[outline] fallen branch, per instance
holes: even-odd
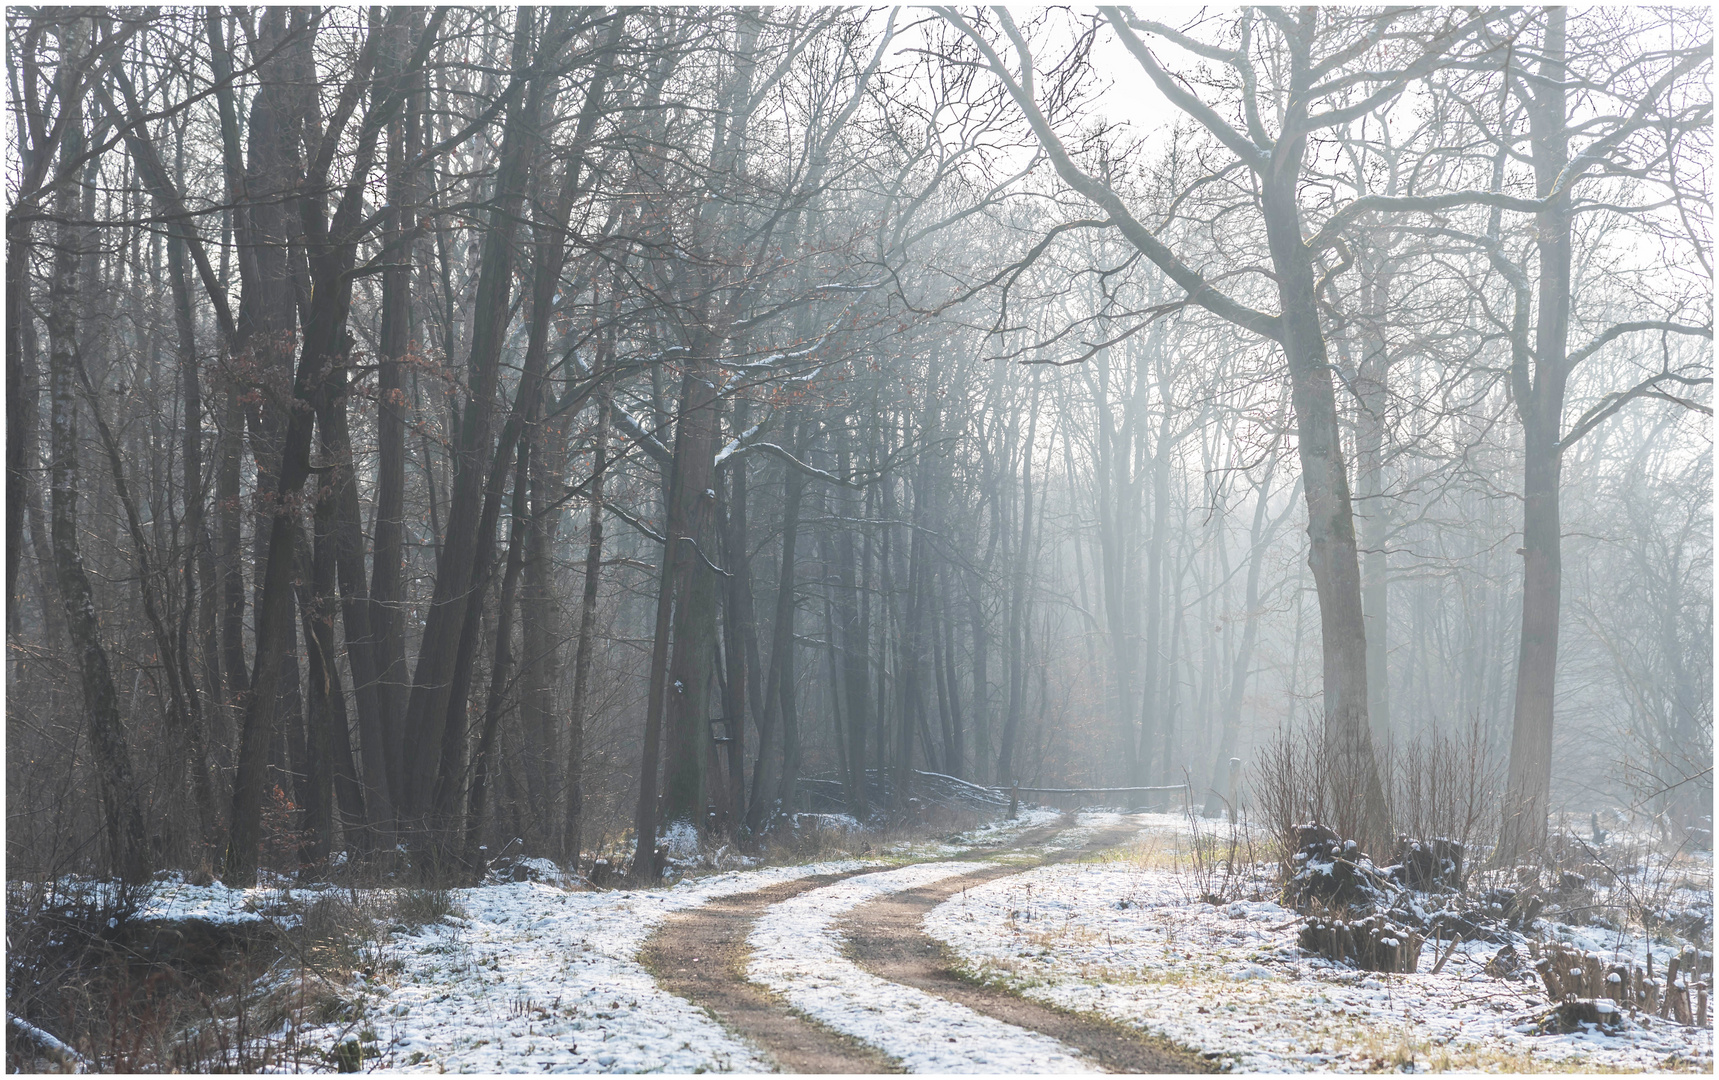
[[[64,1063],[69,1063],[75,1066],[78,1072],[90,1071],[90,1062],[70,1046],[50,1033],[15,1016],[8,1016],[9,1022],[18,1035],[36,1046],[48,1055]]]

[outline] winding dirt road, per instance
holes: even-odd
[[[853,875],[820,875],[718,900],[668,917],[640,951],[639,960],[663,988],[704,1008],[728,1028],[769,1053],[783,1073],[878,1073],[903,1071],[895,1062],[876,1050],[797,1014],[768,992],[745,979],[746,941],[754,921],[771,905]]]
[[[922,931],[922,920],[929,911],[963,889],[1021,872],[1022,866],[993,868],[882,897],[855,910],[843,923],[851,957],[864,969],[884,978],[948,999],[1005,1023],[1048,1035],[1081,1051],[1089,1062],[1111,1073],[1180,1073],[1213,1071],[1206,1059],[1166,1041],[1154,1039],[1115,1023],[1046,1006],[994,987],[972,982],[953,971],[954,959],[943,945]]]
[[[966,979],[953,971],[953,958],[920,928],[926,912],[962,889],[1049,863],[1068,860],[1112,847],[1134,835],[1128,829],[1098,833],[1085,844],[1003,866],[992,866],[879,898],[857,908],[840,923],[850,958],[874,975],[953,1002],[1010,1025],[1050,1036],[1079,1051],[1088,1064],[1112,1073],[1212,1072],[1211,1064],[1200,1055],[1098,1018],[1054,1009]],[[667,917],[648,941],[638,957],[663,988],[702,1007],[720,1022],[766,1052],[783,1073],[876,1073],[904,1071],[900,1063],[875,1049],[796,1012],[778,997],[746,979],[747,938],[755,922],[769,907],[792,897],[872,870],[822,875],[727,898]],[[990,859],[1039,847],[1069,827],[1065,824],[1024,833],[1006,848],[970,852],[954,861]]]

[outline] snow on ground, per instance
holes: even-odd
[[[218,882],[203,886],[193,885],[175,878],[164,878],[152,884],[149,895],[140,906],[134,919],[171,921],[191,919],[219,924],[231,924],[264,921],[264,913],[276,913],[280,909],[283,893],[277,888],[232,889]]]
[[[366,1005],[362,1020],[299,1031],[300,1045],[332,1045],[355,1035],[374,1034],[378,1067],[469,1073],[529,1072],[768,1071],[769,1063],[692,1004],[658,988],[634,956],[664,916],[715,899],[817,874],[853,871],[868,864],[850,860],[725,874],[686,882],[667,890],[624,892],[572,892],[532,881],[453,891],[452,898],[466,915],[393,939],[405,965],[392,987],[376,982],[354,988]]]
[[[901,1061],[909,1071],[947,1073],[1087,1072],[1074,1050],[1057,1040],[981,1015],[961,1005],[866,973],[842,954],[842,941],[834,925],[841,916],[872,899],[996,865],[989,862],[921,864],[896,870],[867,874],[803,893],[770,907],[756,924],[748,942],[754,952],[748,968],[749,979],[784,996],[794,1008]]]
[[[928,914],[925,930],[954,949],[971,971],[1048,1004],[1108,1016],[1224,1059],[1228,1068],[1264,1071],[1355,1071],[1404,1068],[1510,1071],[1596,1069],[1664,1070],[1713,1068],[1713,1033],[1652,1019],[1628,1024],[1620,1035],[1530,1036],[1529,1024],[1545,1001],[1534,982],[1494,980],[1480,970],[1498,947],[1465,943],[1439,975],[1430,975],[1435,947],[1429,942],[1417,974],[1405,976],[1353,971],[1299,955],[1294,914],[1269,901],[1239,901],[1223,907],[1188,902],[1191,884],[1170,871],[1114,862],[1044,867],[968,889]]]
[[[807,876],[856,870],[879,863],[844,860],[731,872],[686,880],[669,889],[626,892],[573,892],[540,882],[513,882],[451,892],[464,917],[393,937],[391,947],[405,965],[397,977],[354,984],[351,997],[365,1004],[361,1018],[298,1031],[298,1045],[329,1046],[357,1035],[375,1055],[365,1066],[456,1072],[515,1072],[767,1071],[771,1064],[693,1005],[658,988],[634,957],[648,936],[668,913]],[[962,846],[937,845],[940,851],[1001,843],[1044,820],[1024,815],[1021,821],[996,823],[957,839]],[[892,853],[891,860],[924,855],[917,850]]]

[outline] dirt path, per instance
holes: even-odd
[[[667,917],[640,952],[639,960],[663,989],[705,1008],[721,1023],[767,1052],[783,1073],[882,1073],[903,1071],[898,1064],[875,1049],[796,1014],[774,996],[745,979],[746,940],[754,922],[767,907],[805,891],[831,884],[853,874],[817,875],[754,892],[719,899]]]
[[[1081,1051],[1093,1063],[1112,1073],[1181,1073],[1214,1071],[1212,1064],[1196,1053],[1103,1020],[1055,1009],[996,988],[975,984],[956,974],[947,948],[921,930],[921,921],[931,909],[966,888],[1021,872],[1022,866],[991,868],[882,897],[856,909],[840,924],[846,936],[849,956],[866,970],[881,977],[950,1000],[992,1018],[1053,1037]]]
[[[821,875],[725,898],[668,916],[646,943],[638,958],[664,989],[706,1009],[715,1019],[765,1051],[784,1073],[875,1073],[903,1071],[899,1063],[875,1049],[803,1016],[745,977],[748,933],[765,909],[791,897],[871,870],[848,874]],[[856,960],[875,974],[954,1001],[1002,1021],[1050,1035],[1084,1051],[1100,1067],[1123,1072],[1187,1072],[1212,1070],[1198,1055],[1147,1039],[1118,1026],[1028,1002],[1000,990],[975,986],[953,974],[941,946],[918,929],[924,913],[961,888],[1114,845],[1133,835],[1132,829],[1101,833],[1081,848],[1059,852],[1044,860],[991,868],[868,903],[843,922]],[[1067,824],[1025,832],[1006,848],[968,852],[961,859],[983,860],[1041,844],[1064,830]]]

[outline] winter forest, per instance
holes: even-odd
[[[1572,1067],[1711,1068],[1713,720],[1712,16],[1705,8],[15,7],[6,14],[6,820],[8,1068],[503,1069],[551,1052],[577,1071],[1025,1071],[1440,1067],[1525,1069],[1524,1044]],[[1417,970],[1431,1017],[1479,981],[1510,988],[1540,1043],[1497,1016],[1497,1038],[1406,1052],[1372,1028],[1277,1052],[1261,1031],[1144,1006],[1217,920],[1257,932],[1212,993],[1313,995],[1315,981],[1369,971],[1394,980],[1397,1023]],[[674,960],[706,911],[839,872],[800,901],[769,893],[737,940],[752,974],[704,987]],[[865,1012],[907,993],[1010,1030],[919,1044]],[[886,916],[934,939],[976,989],[941,991],[889,972]],[[416,951],[434,937],[445,970],[527,972],[443,1024]],[[847,1004],[801,1003],[790,958],[824,940]],[[810,1032],[775,1047],[727,997],[779,994]],[[592,955],[569,975],[495,928],[534,919]],[[1129,1058],[1066,1018],[1098,1015],[1142,1030]],[[1129,913],[1155,905],[1188,921],[1129,940]],[[1088,974],[1132,965],[1119,997],[1082,998]],[[1030,979],[1002,936],[1046,950]],[[1064,936],[1027,932],[1042,901]]]

